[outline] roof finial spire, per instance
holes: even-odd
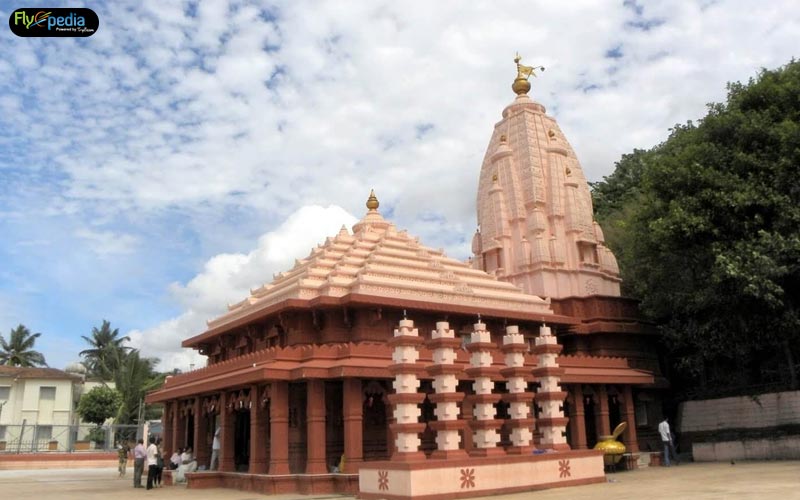
[[[370,193],[369,197],[366,203],[366,207],[371,211],[376,210],[379,208],[379,202],[376,196],[375,197],[374,189],[372,189]]]
[[[530,91],[531,85],[528,80],[531,75],[536,76],[534,72],[536,70],[544,71],[546,69],[542,66],[527,66],[520,64],[521,56],[517,53],[514,61],[517,66],[518,74],[512,85],[512,90],[518,95],[522,95],[526,94]]]

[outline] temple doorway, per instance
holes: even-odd
[[[364,385],[364,398],[362,408],[362,429],[363,457],[365,461],[389,459],[388,447],[388,429],[387,412],[388,402],[385,397],[386,390],[382,382],[376,381],[370,381]]]
[[[185,445],[194,449],[195,448],[194,443],[194,427],[195,427],[194,423],[195,419],[193,415],[189,415],[186,419],[187,420],[185,428],[186,430],[185,441]],[[184,446],[183,444],[178,446]]]
[[[343,411],[343,383],[340,381],[326,381],[324,389],[325,393],[325,411],[326,461],[327,468],[338,465],[344,452],[344,434]]]
[[[590,450],[597,442],[597,427],[596,423],[597,415],[597,407],[593,395],[584,395],[584,410],[585,414],[584,418],[585,424],[585,429],[587,441],[587,445]]]
[[[289,383],[289,434],[288,438],[289,446],[288,455],[290,473],[295,474],[301,474],[305,472],[307,457],[307,420],[306,416],[307,400],[307,396],[306,383]]]
[[[249,409],[240,410],[234,411],[234,464],[236,472],[247,472],[249,468],[250,458],[250,413]]]

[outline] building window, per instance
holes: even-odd
[[[55,397],[56,387],[41,386],[40,389],[40,394],[39,399],[42,400],[54,401]]]
[[[649,411],[649,406],[647,401],[640,400],[635,402],[635,415],[636,423],[637,427],[640,427],[649,425],[648,413]]]
[[[6,401],[9,399],[10,395],[10,386],[0,386],[0,401]]]
[[[42,425],[37,427],[36,432],[36,439],[39,441],[48,441],[52,439],[52,426],[46,425]]]

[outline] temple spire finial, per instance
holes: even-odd
[[[379,202],[376,196],[375,197],[374,189],[372,189],[370,193],[369,197],[366,203],[366,207],[371,211],[376,210],[379,208]]]
[[[536,78],[535,70],[543,71],[546,69],[542,66],[527,66],[520,64],[521,56],[517,53],[514,61],[516,64],[518,73],[512,85],[512,90],[518,95],[525,95],[530,91],[531,85],[528,80],[532,74]]]

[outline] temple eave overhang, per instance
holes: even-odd
[[[160,390],[148,394],[146,402],[155,403],[271,380],[300,381],[311,379],[369,378],[388,379],[394,376],[388,367],[392,363],[390,349],[384,344],[361,345],[351,344],[339,344],[335,346],[296,346],[291,348],[269,349],[226,361],[220,364],[170,378]],[[562,380],[566,383],[602,383],[652,386],[656,381],[652,372],[629,367],[626,359],[617,357],[579,356],[568,355],[559,357],[561,366],[566,370]],[[531,370],[537,366],[530,353],[524,367],[531,373],[524,378],[531,382],[536,380]],[[456,364],[465,367],[469,365],[469,355],[462,351]],[[459,379],[472,380],[463,370],[458,375]],[[430,353],[425,353],[424,359],[430,361]],[[496,362],[498,369],[502,364],[498,358]]]
[[[259,308],[254,308],[229,321],[212,328],[197,336],[182,341],[182,347],[197,348],[201,344],[229,331],[266,318],[281,312],[286,311],[349,306],[360,307],[384,307],[461,315],[479,315],[489,318],[493,317],[519,321],[530,321],[560,325],[580,325],[580,320],[569,316],[525,310],[522,303],[518,309],[494,307],[477,302],[473,305],[423,300],[415,300],[409,297],[387,297],[368,294],[352,293],[339,297],[321,296],[310,299],[291,298]]]

